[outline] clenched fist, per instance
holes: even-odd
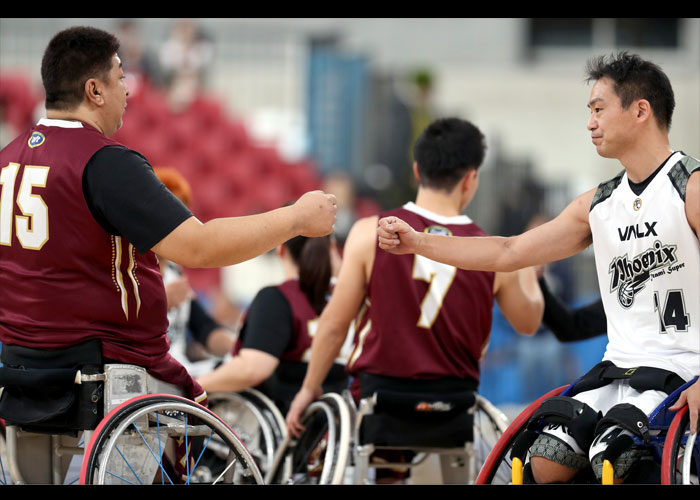
[[[333,232],[336,220],[337,204],[335,195],[325,193],[322,191],[318,190],[305,193],[292,206],[296,214],[296,226],[300,235],[310,237],[318,237],[325,236]]]
[[[418,233],[408,224],[399,218],[391,216],[383,218],[378,221],[377,232],[379,248],[394,254],[401,254],[414,253],[418,243]]]

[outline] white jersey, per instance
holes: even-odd
[[[673,371],[687,381],[700,373],[700,243],[687,221],[685,210],[685,188],[689,176],[700,164],[696,159],[677,151],[666,162],[639,196],[631,190],[626,172],[600,185],[592,203],[589,215],[600,291],[607,317],[609,340],[604,357],[620,367],[649,366]]]

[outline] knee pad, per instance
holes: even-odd
[[[530,448],[530,455],[545,458],[568,468],[576,470],[580,470],[584,468],[589,464],[587,456],[576,452],[571,446],[555,437],[545,434],[540,434]]]
[[[641,461],[650,459],[651,454],[648,450],[635,447],[633,436],[638,435],[647,444],[650,438],[648,417],[639,409],[631,404],[623,403],[612,407],[608,412],[598,423],[595,430],[596,437],[591,449],[591,464],[596,475],[600,480],[604,460],[608,460],[613,464],[616,478],[625,478],[632,468]]]
[[[576,442],[582,450],[588,450],[594,438],[596,427],[602,415],[586,404],[572,398],[563,396],[555,396],[544,401],[532,416],[528,424],[528,428],[533,429],[537,427],[543,422],[552,425],[561,425],[565,427],[567,432]]]

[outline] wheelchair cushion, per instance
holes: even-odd
[[[80,430],[95,428],[102,416],[102,383],[94,383],[74,384],[75,374],[78,369],[88,374],[98,373],[101,366],[101,342],[97,339],[66,349],[51,351],[8,345],[3,346],[0,358],[5,366],[0,369],[0,382],[4,387],[0,401],[0,418],[4,418],[9,425],[18,425],[26,430],[37,432],[75,434]]]
[[[362,443],[372,443],[379,446],[452,447],[462,447],[467,442],[473,441],[473,415],[468,412],[475,404],[475,393],[471,391],[443,394],[418,394],[398,392],[386,390],[378,390],[375,395],[376,401],[373,414],[364,415],[361,422],[360,437]]]

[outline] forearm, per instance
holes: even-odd
[[[213,354],[220,357],[227,355],[232,351],[235,341],[234,334],[226,328],[222,327],[214,330],[210,333],[207,339],[206,346],[208,351]]]
[[[461,269],[473,270],[511,272],[525,266],[515,259],[515,254],[511,251],[512,243],[511,238],[494,236],[488,237],[459,237],[447,236],[425,233],[418,233],[415,253],[436,261],[457,267]]]
[[[189,267],[219,267],[237,264],[248,260],[265,253],[289,240],[298,234],[294,219],[288,207],[284,207],[267,213],[241,217],[213,219],[199,226],[192,242],[194,249],[185,257],[194,260]]]
[[[210,373],[200,376],[197,380],[207,392],[211,393],[216,392],[239,392],[248,388],[257,386],[269,377],[274,370],[264,374],[256,364],[239,356],[236,356]]]

